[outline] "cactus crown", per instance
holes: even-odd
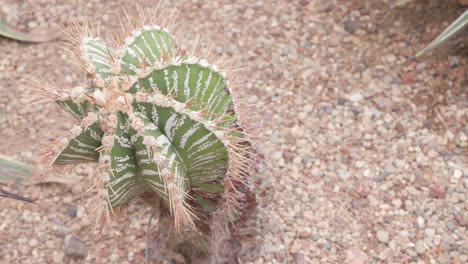
[[[194,227],[199,215],[198,210],[223,212],[227,216],[233,216],[241,200],[239,188],[246,184],[249,165],[251,146],[239,122],[229,85],[224,73],[215,66],[178,48],[174,37],[167,28],[152,25],[140,27],[123,41],[122,45],[112,48],[101,39],[88,36],[80,39],[80,45],[77,51],[82,66],[88,77],[88,83],[71,89],[54,89],[41,84],[40,89],[50,98],[75,117],[77,122],[68,135],[51,143],[41,161],[44,177],[47,169],[54,166],[87,162],[99,162],[96,178],[99,193],[96,198],[103,203],[100,221],[108,220],[110,216],[136,197],[143,197],[156,207],[166,210],[171,216],[171,222],[175,229]]]

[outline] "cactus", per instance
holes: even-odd
[[[204,242],[211,232],[205,220],[214,218],[229,221],[238,219],[249,188],[249,175],[253,157],[253,147],[241,124],[225,73],[212,64],[178,47],[170,29],[151,24],[134,29],[131,34],[122,41],[110,44],[89,35],[89,30],[83,30],[85,36],[79,38],[79,47],[73,49],[88,80],[85,84],[71,89],[57,89],[43,82],[37,86],[41,92],[77,119],[76,124],[66,136],[55,141],[47,148],[41,160],[41,177],[45,177],[50,169],[58,166],[88,162],[99,162],[96,174],[96,203],[99,214],[96,220],[106,223],[131,201],[138,197],[142,198],[166,217],[158,222],[168,224],[166,229],[175,231],[167,237],[189,237],[195,241],[193,234],[198,234]]]

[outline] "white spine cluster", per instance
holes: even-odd
[[[86,88],[82,86],[78,86],[74,88],[70,91],[70,97],[74,102],[79,103],[83,102],[86,98],[85,92],[86,90]]]
[[[116,115],[113,112],[106,117],[105,118],[101,118],[101,126],[100,126],[104,132],[109,133],[113,133],[115,130],[117,126],[118,119]]]
[[[96,89],[93,93],[93,97],[97,105],[102,106],[104,106],[106,104],[107,100],[105,93],[99,89]]]
[[[98,115],[94,112],[88,112],[88,113],[82,120],[82,122],[81,122],[84,127],[88,127],[92,125],[93,124],[99,120]]]
[[[101,142],[102,142],[103,149],[106,151],[110,151],[112,148],[114,144],[114,138],[113,134],[109,134],[111,135],[106,135],[103,137]]]
[[[111,178],[109,173],[105,171],[103,172],[102,173],[100,177],[101,183],[103,183],[103,185],[104,185],[110,182]]]
[[[83,129],[82,127],[77,125],[78,126],[74,126],[70,131],[70,137],[74,138],[75,137],[79,136],[82,133]]]
[[[93,79],[93,82],[96,87],[103,88],[106,84],[106,83],[103,79],[96,75]]]
[[[122,80],[121,83],[121,87],[123,91],[127,91],[139,80],[133,76],[128,75],[124,75]]]
[[[111,164],[111,159],[110,155],[100,155],[99,162],[100,166],[103,168],[108,168]]]
[[[59,146],[62,150],[63,149],[67,146],[68,146],[69,142],[69,138],[67,137],[63,137],[65,138],[61,138],[59,141]]]
[[[144,135],[145,129],[145,125],[144,121],[137,117],[133,117],[131,120],[131,126],[140,136]]]
[[[154,137],[150,136],[144,136],[143,140],[143,144],[145,145],[147,149],[152,149],[156,144],[156,139]]]
[[[119,59],[115,59],[113,62],[111,69],[111,73],[115,75],[120,74],[122,61],[121,61],[120,57]]]

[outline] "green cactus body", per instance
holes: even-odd
[[[69,135],[62,139],[48,151],[45,166],[72,164],[86,162],[99,162],[100,193],[109,211],[127,204],[136,197],[149,193],[169,211],[176,229],[193,226],[199,215],[196,210],[225,210],[226,215],[232,215],[239,200],[237,187],[244,183],[249,160],[248,141],[238,122],[238,118],[224,73],[205,61],[178,51],[174,39],[167,30],[156,26],[145,26],[126,39],[124,47],[113,49],[97,38],[84,38],[81,49],[81,57],[90,82],[70,90],[50,93],[56,103],[77,118],[78,122],[71,130]],[[214,197],[222,198],[223,202],[212,202]]]

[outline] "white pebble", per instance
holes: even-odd
[[[393,206],[397,208],[400,208],[402,204],[402,201],[399,199],[394,199],[392,202]]]
[[[417,224],[420,229],[424,227],[425,223],[425,221],[423,217],[419,216],[417,219]]]
[[[460,179],[463,174],[461,170],[456,169],[455,171],[454,169],[453,176],[455,179]]]
[[[362,100],[363,99],[363,95],[359,93],[354,93],[349,96],[349,100],[352,102],[358,102]]]
[[[431,228],[427,228],[426,230],[425,228],[425,235],[428,237],[434,237],[435,234],[435,230]]]
[[[382,230],[378,231],[376,235],[378,240],[382,243],[388,243],[389,239],[389,233],[387,231],[383,231]]]

